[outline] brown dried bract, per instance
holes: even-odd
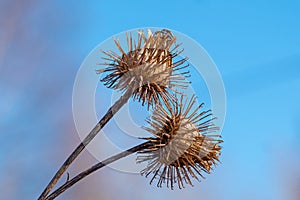
[[[133,97],[144,104],[147,102],[148,106],[154,104],[158,104],[162,101],[167,105],[171,104],[168,102],[174,100],[171,91],[178,91],[173,87],[186,87],[188,82],[185,80],[189,72],[182,72],[177,71],[189,66],[186,63],[187,58],[181,58],[174,61],[176,57],[178,57],[183,50],[178,50],[180,44],[176,44],[176,39],[169,30],[163,29],[164,30],[157,31],[153,34],[149,29],[147,38],[144,33],[145,32],[138,31],[138,40],[134,41],[131,33],[127,38],[128,51],[124,50],[118,40],[114,40],[116,45],[121,54],[120,55],[112,51],[102,51],[107,57],[103,58],[107,62],[100,64],[109,67],[102,69],[96,71],[99,73],[105,73],[106,76],[101,80],[105,86],[122,91],[131,90]]]
[[[216,164],[219,158],[221,147],[219,145],[222,141],[221,136],[213,133],[219,129],[212,123],[214,119],[210,110],[199,112],[203,104],[195,108],[196,99],[194,95],[188,103],[186,99],[184,104],[182,96],[180,102],[176,103],[170,108],[166,108],[162,106],[158,106],[149,120],[150,128],[144,128],[155,137],[144,138],[152,143],[152,145],[138,153],[137,163],[146,162],[149,164],[141,173],[147,177],[152,176],[150,184],[155,180],[157,180],[157,186],[161,188],[164,183],[173,190],[175,184],[177,184],[180,189],[184,187],[186,183],[193,186],[191,179],[192,178],[199,180],[198,176],[203,177],[202,172],[210,173],[212,166]]]

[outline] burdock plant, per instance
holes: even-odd
[[[210,110],[206,111],[201,111],[203,104],[196,106],[196,97],[192,96],[190,100],[181,92],[177,92],[177,87],[187,87],[187,82],[188,72],[180,72],[180,70],[185,68],[189,65],[186,64],[187,58],[179,58],[182,51],[179,48],[180,44],[176,44],[176,39],[169,30],[164,29],[153,33],[149,30],[147,36],[142,32],[138,32],[138,39],[134,41],[131,34],[127,36],[127,51],[123,48],[118,40],[114,41],[120,52],[119,54],[112,51],[103,51],[105,62],[101,64],[105,67],[96,71],[105,75],[101,80],[105,86],[123,92],[123,96],[113,105],[99,122],[67,159],[52,179],[38,200],[53,199],[82,179],[99,169],[117,160],[125,157],[133,153],[138,153],[137,163],[146,162],[148,166],[140,172],[147,177],[151,176],[150,184],[157,180],[157,186],[162,187],[164,183],[169,188],[173,189],[175,184],[181,189],[187,184],[192,186],[192,179],[200,180],[199,177],[204,177],[203,172],[210,173],[213,167],[219,160],[221,148],[220,144],[222,141],[219,134],[214,133],[219,129],[213,124],[214,118]],[[50,194],[49,194],[60,178],[69,166],[85,147],[122,106],[128,101],[130,97],[141,102],[148,105],[148,110],[151,106],[151,115],[147,121],[149,126],[144,128],[153,136],[146,138],[142,138],[145,142],[100,162],[67,181]],[[177,55],[179,59],[175,62]]]

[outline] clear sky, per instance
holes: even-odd
[[[298,145],[300,141],[300,37],[300,2],[291,0],[241,1],[197,0],[173,1],[86,1],[16,1],[0,0],[0,160],[0,195],[0,199],[35,199],[66,156],[79,141],[74,126],[72,115],[72,89],[77,71],[84,59],[93,48],[110,36],[129,29],[144,27],[164,27],[181,32],[191,37],[204,47],[215,62],[223,78],[227,96],[227,113],[225,125],[222,134],[225,140],[221,163],[212,174],[195,187],[180,191],[170,191],[156,188],[148,185],[149,180],[137,175],[120,173],[110,169],[97,173],[97,180],[88,179],[60,199],[80,199],[89,194],[81,195],[86,191],[95,198],[112,199],[170,199],[180,199],[233,200],[246,199],[299,200],[296,194],[300,187],[300,149]],[[116,129],[108,126],[107,131]],[[76,167],[88,166],[84,163]],[[197,86],[197,80],[192,83]]]

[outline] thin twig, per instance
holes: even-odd
[[[52,200],[54,199],[69,188],[76,183],[87,176],[101,168],[111,163],[129,155],[136,152],[141,150],[151,145],[151,142],[146,142],[129,149],[122,152],[103,161],[96,164],[90,168],[82,172],[61,186],[47,197],[46,196],[46,200]]]
[[[91,142],[91,141],[97,134],[106,124],[113,116],[116,112],[118,112],[123,105],[125,105],[131,96],[132,95],[132,91],[131,90],[127,90],[123,96],[118,100],[115,103],[107,112],[104,116],[91,131],[86,137],[77,147],[66,160],[56,173],[38,199],[39,200],[45,200],[45,198],[50,192],[64,173],[66,170],[70,165],[78,156],[85,147],[87,145]]]

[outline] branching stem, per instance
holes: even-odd
[[[47,197],[46,200],[52,200],[54,199],[69,188],[76,183],[87,176],[101,168],[111,163],[127,156],[131,154],[139,151],[151,145],[151,142],[147,142],[143,143],[134,147],[124,151],[105,160],[96,164],[88,169],[82,172],[70,180],[69,180],[64,184],[61,186]]]
[[[106,124],[114,115],[115,113],[119,111],[121,107],[127,103],[132,94],[132,90],[127,90],[121,98],[115,102],[113,106],[111,107],[110,108],[104,116],[90,132],[86,137],[77,147],[65,161],[63,164],[56,173],[38,199],[39,200],[45,200],[45,198],[50,192],[70,165],[75,160],[85,147],[87,145],[88,145],[97,134]]]

